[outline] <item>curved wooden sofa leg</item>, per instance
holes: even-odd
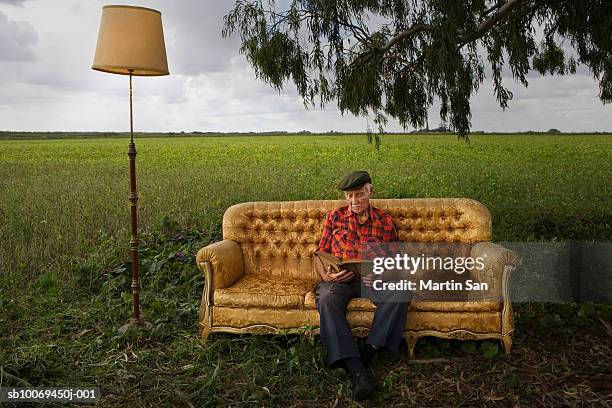
[[[205,345],[208,341],[211,331],[210,329],[203,329],[201,333],[201,342]]]
[[[512,339],[511,335],[504,335],[501,339],[502,350],[506,353],[504,354],[510,354],[512,346]]]
[[[409,354],[409,358],[414,358],[414,350],[416,345],[417,339],[417,337],[411,334],[404,334],[403,337],[407,345],[408,350]]]
[[[198,264],[201,270],[203,271],[205,280],[205,287],[203,291],[200,309],[200,317],[201,343],[206,344],[212,331],[212,268],[209,262],[203,262]]]

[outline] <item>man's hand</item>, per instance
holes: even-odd
[[[332,282],[345,283],[351,281],[354,276],[354,272],[346,270],[342,270],[338,272],[334,272],[330,265],[328,267],[326,272],[323,276],[323,280],[326,282]]]
[[[381,277],[373,273],[369,273],[362,278],[362,282],[368,287],[372,287],[374,281],[377,280],[381,279]]]

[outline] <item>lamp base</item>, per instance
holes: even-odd
[[[122,334],[123,334],[131,328],[134,329],[141,329],[148,330],[152,328],[153,324],[141,318],[137,319],[136,319],[132,317],[129,321],[124,324],[120,327],[119,327],[117,331]]]
[[[137,318],[131,317],[128,323],[131,325],[136,326],[143,326],[145,323],[144,319],[140,318],[142,317]]]

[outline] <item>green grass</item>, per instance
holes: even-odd
[[[380,153],[365,143],[365,136],[150,138],[137,140],[137,162],[140,228],[147,229],[167,216],[184,226],[218,230],[223,212],[230,204],[246,201],[318,199],[339,197],[335,184],[347,170],[357,168],[368,169],[374,177],[376,197],[468,197],[481,201],[493,212],[495,241],[567,240],[608,240],[612,237],[610,207],[612,168],[612,138],[605,136],[473,136],[471,144],[456,141],[453,136],[386,136]],[[109,239],[126,240],[129,221],[128,196],[127,141],[118,139],[0,141],[0,213],[7,221],[0,226],[3,238],[0,242],[0,270],[32,278],[50,270],[70,278],[65,264],[76,257],[84,257],[103,241]]]
[[[342,373],[323,368],[321,343],[298,336],[249,336],[215,335],[207,346],[200,343],[197,334],[198,308],[204,282],[194,263],[195,250],[220,237],[221,214],[229,205],[243,201],[339,198],[335,184],[349,169],[367,169],[373,175],[377,197],[468,197],[482,201],[492,212],[495,241],[611,240],[612,137],[606,136],[549,136],[473,135],[471,144],[456,141],[453,136],[392,136],[384,136],[380,153],[365,142],[365,136],[317,136],[145,138],[137,140],[141,270],[143,275],[143,314],[153,327],[138,331],[117,332],[130,315],[127,139],[0,140],[0,385],[98,385],[104,390],[103,406],[195,405],[200,406],[254,405],[315,406],[351,403]],[[598,388],[599,374],[610,375],[605,361],[612,347],[600,320],[612,320],[609,305],[522,305],[518,308],[515,350],[511,356],[501,356],[490,341],[471,344],[425,339],[417,347],[417,358],[434,357],[440,361],[421,364],[383,356],[373,368],[383,387],[373,404],[403,403],[434,406],[482,403],[568,405],[605,399],[605,388]]]

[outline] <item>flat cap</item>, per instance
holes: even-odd
[[[366,183],[371,183],[371,177],[367,171],[352,171],[344,177],[338,186],[339,189],[344,191],[348,190],[352,190],[360,187]]]

